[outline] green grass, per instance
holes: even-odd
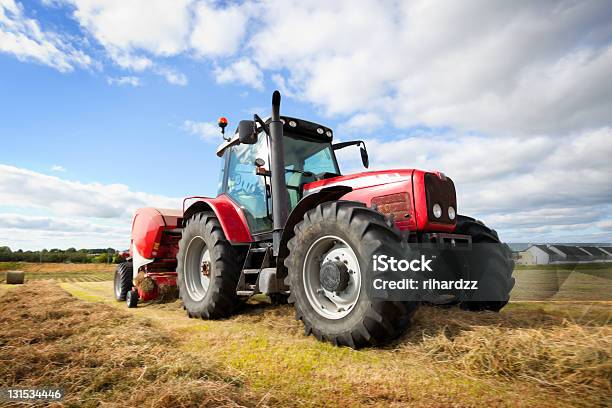
[[[0,262],[0,271],[15,270],[19,270],[19,265],[21,265],[17,262]]]

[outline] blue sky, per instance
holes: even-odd
[[[218,85],[207,68],[188,60],[174,62],[189,78],[189,86],[176,86],[155,75],[140,74],[141,86],[111,85],[107,83],[108,72],[77,71],[66,74],[35,63],[23,63],[8,55],[0,54],[3,80],[0,84],[1,93],[12,97],[0,99],[0,109],[7,114],[0,123],[0,132],[3,136],[2,162],[46,173],[55,165],[60,165],[66,169],[60,176],[85,182],[124,183],[136,190],[173,196],[182,196],[189,192],[196,194],[212,194],[214,190],[218,160],[214,153],[221,136],[204,142],[200,136],[187,133],[183,127],[185,120],[215,122],[218,117],[225,116],[231,121],[228,131],[233,130],[240,119],[249,118],[254,108],[262,107],[261,115],[268,115],[270,95],[268,90],[246,89],[242,86]],[[289,113],[333,124],[337,122],[320,116],[311,106],[286,98],[282,107]]]
[[[283,113],[329,125],[340,139],[362,138],[368,143],[373,169],[411,167],[442,170],[456,180],[460,212],[476,216],[496,228],[507,241],[612,242],[612,189],[610,185],[612,146],[612,86],[608,76],[612,69],[612,7],[605,1],[576,2],[566,1],[512,4],[473,0],[451,5],[437,2],[297,1],[218,2],[201,0],[104,1],[100,0],[0,0],[0,244],[14,248],[127,246],[131,213],[142,205],[179,206],[181,196],[215,194],[219,163],[214,153],[220,138],[214,124],[219,116],[229,117],[231,130],[255,111],[267,116],[271,92],[279,88],[283,94]],[[356,150],[341,155],[341,165],[346,172],[360,168]]]

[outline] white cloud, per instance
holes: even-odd
[[[141,82],[139,77],[131,76],[122,76],[120,77],[115,77],[117,78],[109,77],[107,79],[107,83],[111,85],[129,85],[135,87],[141,86]]]
[[[571,229],[574,225],[591,226],[593,236],[604,233],[611,217],[612,209],[612,186],[609,181],[612,170],[612,128],[603,128],[574,134],[567,138],[542,136],[526,139],[444,134],[427,134],[387,141],[373,139],[367,142],[372,168],[417,168],[442,171],[453,179],[457,188],[459,213],[479,217],[508,236],[529,242],[537,227],[540,238],[557,240],[563,228]],[[345,162],[343,167],[359,168],[358,153],[352,152],[351,160]],[[612,239],[612,235],[607,235],[607,239]]]
[[[136,0],[127,2],[119,0],[64,0],[74,7],[73,15],[83,29],[90,33],[105,49],[109,57],[119,66],[125,69],[141,72],[147,69],[153,69],[153,72],[164,77],[169,83],[182,86],[188,82],[186,76],[169,68],[160,67],[153,59],[178,55],[188,49],[188,37],[191,27],[191,16],[190,7],[194,0]]]
[[[384,123],[383,119],[378,114],[371,112],[365,113],[360,113],[353,116],[347,121],[339,125],[338,130],[340,133],[344,132],[349,133],[371,133],[378,128],[382,127]]]
[[[279,74],[272,74],[271,79],[283,96],[293,98],[297,97],[299,90],[293,89],[285,78],[285,77]]]
[[[214,71],[216,81],[221,84],[238,84],[250,86],[261,91],[263,88],[263,74],[256,64],[247,58],[244,58],[234,62],[225,68],[217,67]]]
[[[195,8],[195,17],[194,28],[190,37],[190,45],[195,51],[196,55],[203,56],[223,56],[232,55],[237,51],[241,41],[245,35],[249,14],[252,8],[247,4],[237,5],[233,5],[223,8],[215,8],[213,4],[208,2],[199,2]]]
[[[113,46],[107,46],[107,52],[111,59],[118,65],[122,68],[132,70],[137,72],[141,72],[154,66],[153,62],[150,58],[140,55],[136,55],[130,51],[123,50]]]
[[[55,164],[51,167],[51,171],[58,172],[65,172],[66,170],[63,166]]]
[[[164,56],[175,55],[183,51],[186,46],[186,41],[190,28],[190,17],[189,6],[193,0],[133,0],[129,1],[117,0],[67,0],[75,6],[74,16],[84,29],[88,31],[105,47],[127,51],[142,50],[157,56]]]
[[[108,247],[125,248],[129,246],[131,218],[136,208],[148,206],[170,208],[181,208],[181,199],[162,196],[133,191],[127,185],[117,184],[83,183],[68,180],[21,168],[0,164],[0,202],[3,207],[20,209],[20,213],[8,211],[0,213],[0,245],[7,245],[13,248],[33,249],[57,247]]]
[[[18,249],[29,250],[76,247],[77,248],[104,248],[111,247],[119,249],[128,249],[130,242],[130,223],[117,221],[110,223],[103,220],[88,220],[54,216],[53,217],[25,216],[21,214],[9,214],[0,214],[0,246],[9,246],[14,250]]]
[[[146,206],[155,206],[175,208],[180,207],[180,200],[167,197],[132,191],[129,187],[123,184],[82,183],[44,174],[21,168],[0,164],[0,201],[2,205],[41,209],[53,214],[103,218],[121,218],[129,220],[136,208]]]
[[[612,231],[612,220],[605,220],[607,221],[603,221],[596,223],[596,225],[597,227],[603,230]]]
[[[42,30],[37,21],[26,17],[22,6],[13,0],[0,0],[0,52],[12,54],[22,61],[32,60],[51,67],[61,72],[68,72],[73,71],[75,67],[87,67],[94,64],[91,58],[83,52],[76,49],[57,33]]]
[[[97,234],[120,233],[125,232],[126,228],[129,232],[129,223],[127,228],[101,224],[93,224],[90,220],[76,219],[65,217],[35,216],[12,213],[2,213],[0,216],[0,229],[44,230],[48,232],[93,233]]]
[[[567,1],[556,3],[541,2],[504,5],[486,1],[448,2],[415,1],[409,2],[329,1],[265,1],[254,35],[247,41],[254,60],[264,69],[272,71],[287,70],[289,82],[295,85],[299,97],[323,108],[329,114],[353,114],[359,112],[372,112],[390,118],[397,126],[451,126],[459,129],[511,134],[550,133],[571,133],[585,128],[609,125],[612,106],[612,88],[607,85],[607,73],[612,71],[612,49],[610,45],[612,9],[606,1],[582,2]]]
[[[164,76],[167,82],[174,85],[183,86],[187,85],[188,81],[187,76],[181,73],[169,68],[158,68],[156,71],[158,74]]]
[[[221,141],[220,137],[221,135],[220,129],[216,123],[208,122],[201,122],[186,120],[183,123],[181,128],[185,131],[191,134],[196,135],[207,141]]]

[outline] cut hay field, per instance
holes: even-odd
[[[206,321],[187,318],[178,301],[162,304],[144,304],[131,310],[113,300],[111,274],[106,282],[69,282],[31,281],[22,286],[0,286],[0,386],[63,386],[67,391],[66,406],[97,406],[103,401],[109,405],[158,407],[171,406],[410,406],[429,407],[452,406],[536,406],[540,407],[609,406],[612,399],[612,304],[608,302],[513,302],[499,314],[486,312],[472,313],[459,310],[423,307],[415,315],[413,329],[388,347],[355,351],[318,342],[312,337],[306,337],[290,306],[273,306],[262,303],[248,304],[231,318],[218,321]]]
[[[540,265],[518,266],[514,271],[513,275],[517,281],[512,293],[511,300],[517,300],[544,301],[612,301],[612,263],[601,264],[555,265]]]
[[[44,263],[12,262],[0,262],[0,282],[4,282],[6,270],[20,270],[26,272],[26,279],[31,281],[46,280],[51,280],[63,282],[91,282],[112,280],[116,265],[112,264],[96,264],[88,263],[84,264]]]

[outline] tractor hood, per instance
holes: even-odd
[[[426,231],[453,232],[456,222],[457,203],[455,187],[453,181],[440,172],[414,169],[394,169],[390,170],[363,172],[349,175],[339,176],[313,182],[304,185],[304,195],[312,194],[328,187],[343,186],[353,189],[340,199],[362,202],[369,207],[374,207],[384,214],[393,217],[399,229]],[[438,211],[433,211],[433,205],[439,206]]]
[[[339,185],[351,187],[353,190],[404,181],[409,181],[412,177],[414,169],[392,169],[394,170],[371,171],[339,176],[317,181],[304,185],[304,191],[306,194],[315,192],[324,188]]]

